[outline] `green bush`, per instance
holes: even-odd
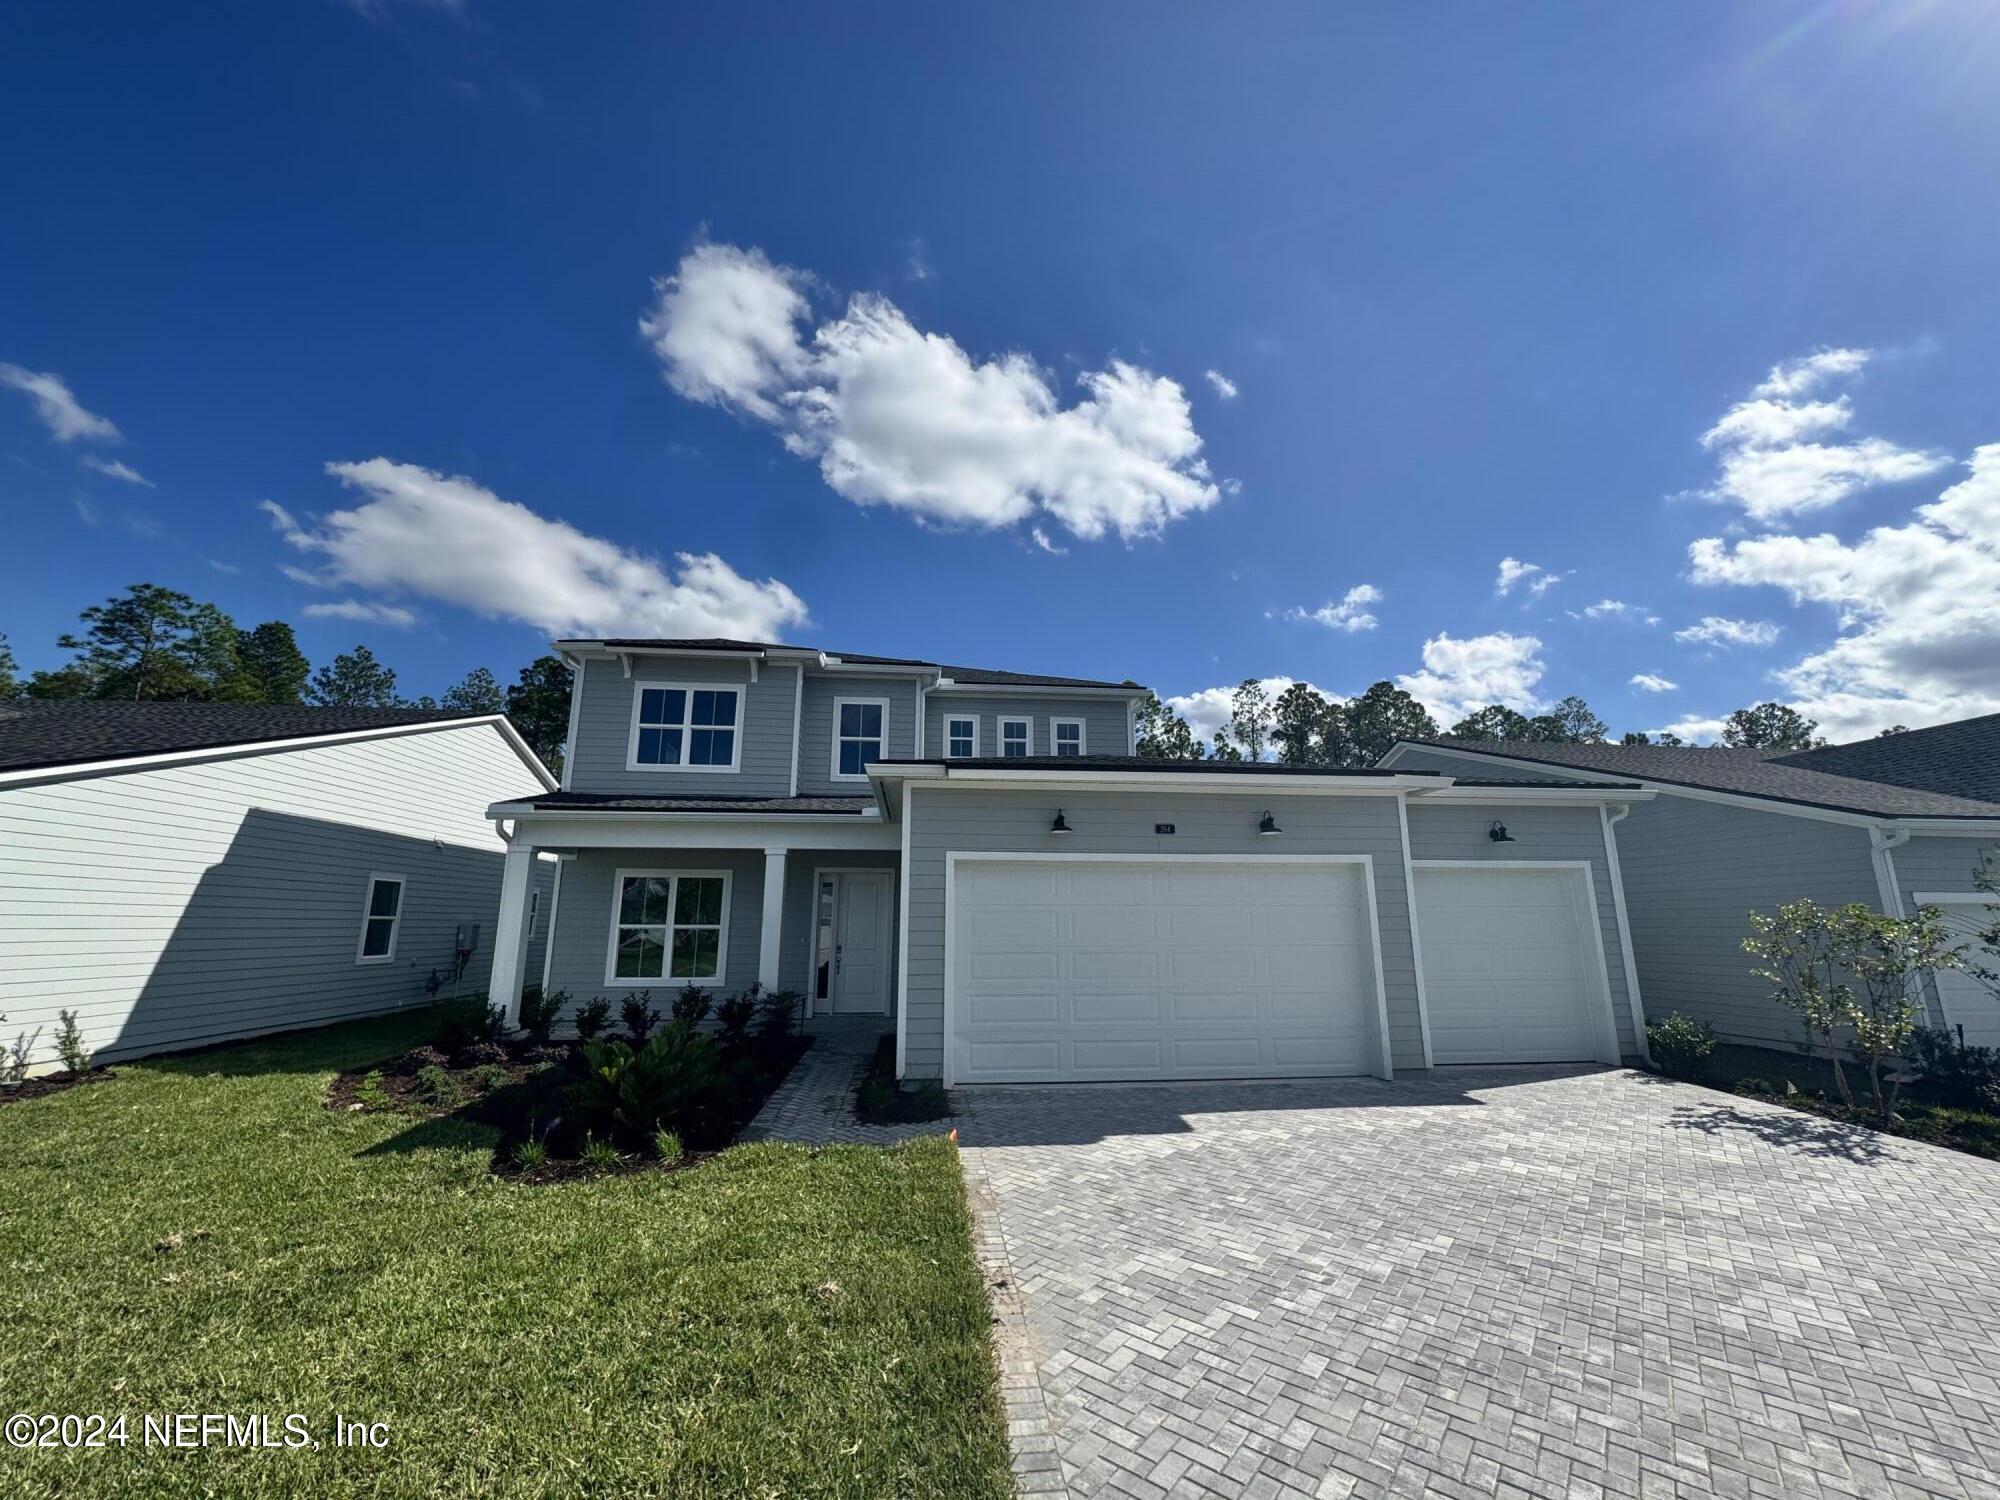
[[[1737,1080],[1733,1091],[1740,1094],[1774,1097],[1781,1093],[1769,1079],[1759,1076],[1747,1076]]]
[[[1649,1024],[1646,1029],[1647,1040],[1653,1059],[1663,1072],[1672,1077],[1687,1078],[1694,1076],[1700,1065],[1715,1049],[1716,1038],[1713,1028],[1706,1023],[1675,1013],[1660,1022]]]
[[[394,1108],[394,1100],[384,1086],[382,1073],[378,1070],[371,1070],[362,1079],[356,1090],[355,1100],[368,1112],[385,1111]]]
[[[1922,1075],[1920,1089],[1930,1100],[1946,1107],[2000,1113],[2000,1049],[1962,1045],[1954,1032],[1920,1026],[1913,1034],[1904,1055]]]
[[[621,1155],[611,1142],[593,1137],[588,1137],[579,1151],[579,1158],[588,1166],[597,1171],[613,1171],[621,1165]]]
[[[603,1033],[609,1023],[610,1003],[605,997],[599,996],[577,1009],[573,1017],[573,1024],[579,1039],[586,1042],[591,1041]]]
[[[757,1036],[761,1045],[774,1049],[789,1041],[797,1031],[803,1012],[804,993],[798,991],[774,990],[758,994],[755,1001],[757,1009]]]
[[[662,1128],[675,1131],[688,1141],[712,1141],[727,1119],[722,1100],[723,1082],[713,1041],[684,1022],[673,1022],[637,1050],[620,1038],[586,1044],[583,1049],[583,1075],[567,1087],[568,1105],[588,1129],[613,1133],[631,1142],[645,1142]]]
[[[75,1012],[64,1008],[59,1013],[60,1022],[55,1043],[56,1049],[66,1069],[71,1075],[79,1077],[89,1071],[89,1049],[84,1041]]]
[[[622,1001],[621,1018],[632,1044],[636,1047],[644,1045],[659,1019],[658,1014],[650,1007],[650,990],[642,990]]]
[[[536,1044],[545,1045],[549,1042],[553,1028],[570,999],[569,993],[561,988],[546,992],[539,984],[524,988],[519,1009],[521,1026]]]
[[[656,1156],[663,1162],[671,1164],[679,1161],[686,1153],[681,1137],[673,1131],[663,1129],[655,1132],[653,1139],[653,1145]]]
[[[503,1013],[499,1007],[488,1005],[485,995],[471,995],[442,1001],[436,1006],[431,1038],[432,1044],[443,1052],[454,1053],[476,1043],[497,1041],[505,1032]]]
[[[414,1079],[414,1089],[422,1101],[433,1107],[444,1108],[457,1103],[460,1096],[458,1083],[446,1069],[433,1065],[429,1065],[419,1070]]]
[[[692,1026],[698,1026],[708,1018],[713,1004],[713,998],[710,992],[690,983],[671,1002],[671,1017],[677,1021],[683,1021]]]
[[[522,1170],[530,1172],[538,1170],[546,1164],[548,1153],[545,1143],[538,1140],[525,1140],[516,1144],[511,1154],[513,1162]]]
[[[508,1086],[513,1080],[505,1067],[488,1063],[475,1068],[470,1075],[470,1082],[476,1093],[485,1094]]]
[[[750,1025],[757,1015],[757,1001],[754,993],[733,995],[723,1000],[716,1009],[720,1044],[725,1052],[739,1052],[747,1045]]]

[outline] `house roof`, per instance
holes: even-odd
[[[2000,714],[1991,714],[1961,721],[1772,757],[1783,765],[1858,779],[1991,802],[2000,803]]]
[[[1442,737],[1402,742],[1528,763],[1558,766],[1657,783],[1731,793],[1783,803],[1877,816],[1915,818],[2000,818],[2000,798],[1988,800],[1919,787],[1900,786],[1814,768],[1799,762],[1824,751],[1779,756],[1767,751],[1709,747],[1480,741]]]
[[[0,771],[20,771],[265,742],[271,742],[491,716],[483,713],[438,709],[324,708],[212,703],[29,700],[0,703]]]
[[[821,648],[724,638],[608,638],[559,642],[558,645],[597,646],[609,650],[644,650],[730,654],[777,652],[796,653],[820,652],[847,664],[894,666],[931,669],[956,682],[971,685],[1014,686],[1048,686],[1140,691],[1140,685],[1130,680],[1112,681],[953,665],[921,659],[826,650]]]
[[[864,796],[815,796],[777,797],[693,795],[685,796],[654,796],[561,792],[520,800],[538,811],[565,812],[736,812],[759,815],[808,815],[859,816],[874,805],[872,798]]]

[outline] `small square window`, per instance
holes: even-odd
[[[1024,718],[1004,718],[999,721],[1000,755],[1004,758],[1025,758],[1031,754],[1031,722]]]
[[[970,758],[977,755],[977,718],[968,716],[948,718],[946,722],[946,753],[948,758]]]
[[[1084,720],[1079,719],[1051,719],[1051,744],[1052,754],[1058,757],[1079,757],[1085,754]]]

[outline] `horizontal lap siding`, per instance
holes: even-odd
[[[724,978],[714,988],[722,994],[745,990],[757,977],[764,860],[761,850],[620,850],[587,850],[566,864],[549,966],[549,985],[567,991],[578,1004],[601,994],[611,998],[614,1015],[621,1000],[642,986],[652,989],[655,1008],[665,1012],[673,995],[686,982],[663,979],[646,985],[607,985],[606,976],[610,947],[614,876],[618,870],[724,870],[732,875],[725,941]]]
[[[909,840],[905,1071],[910,1077],[941,1077],[943,1063],[944,891],[947,852],[1108,853],[1151,855],[1228,854],[1252,856],[1362,854],[1372,856],[1393,1063],[1399,1069],[1424,1065],[1400,831],[1394,798],[1277,798],[1270,805],[1285,832],[1278,840],[1259,838],[1256,825],[1267,804],[1257,796],[1124,792],[966,792],[913,788],[908,798]],[[1046,831],[1059,801],[1075,833],[1058,840]],[[1172,822],[1178,831],[1169,837],[1152,833],[1155,822]]]
[[[1918,910],[1917,894],[1969,894],[1977,892],[1975,877],[1983,854],[1993,858],[1995,872],[2000,874],[2000,837],[1990,840],[1973,837],[1915,837],[1892,851],[1891,857],[1906,914]],[[1929,1025],[1943,1027],[1948,1019],[1933,980],[1924,984]],[[1984,957],[1976,952],[1970,956],[1976,963]]]
[[[34,1061],[48,1063],[60,1009],[76,1011],[88,1044],[106,1060],[338,1020],[422,1002],[428,973],[451,967],[456,926],[476,922],[482,933],[463,985],[484,988],[496,926],[502,845],[483,812],[489,803],[532,790],[533,778],[495,728],[482,725],[0,790],[0,1013],[8,1018],[0,1037],[35,1036]],[[354,959],[369,876],[376,871],[405,877],[404,915],[391,963],[360,965]]]
[[[1416,860],[1530,861],[1586,861],[1590,864],[1619,1048],[1627,1056],[1639,1055],[1639,1044],[1634,1028],[1614,891],[1597,807],[1563,807],[1485,804],[1429,804],[1417,796],[1409,804],[1411,855]],[[1505,823],[1513,842],[1495,842],[1488,831],[1495,821]]]
[[[799,759],[799,791],[801,795],[868,795],[870,785],[864,780],[833,780],[833,705],[836,698],[888,699],[889,706],[885,753],[890,759],[915,757],[917,697],[915,679],[908,677],[873,678],[848,674],[807,674],[804,684]]]
[[[1085,753],[1092,755],[1123,755],[1131,753],[1129,707],[1125,700],[1058,699],[1006,695],[984,696],[934,693],[926,696],[926,756],[941,757],[948,752],[944,726],[946,718],[973,716],[978,720],[978,754],[994,757],[1000,753],[998,720],[1003,717],[1030,718],[1031,755],[1053,755],[1051,718],[1083,719],[1085,726]]]
[[[629,679],[617,661],[586,660],[569,771],[571,791],[655,795],[785,796],[790,790],[792,729],[798,674],[792,665],[763,664],[756,682],[750,682],[748,663],[734,660],[669,660],[640,656]],[[664,684],[733,686],[743,693],[739,722],[739,767],[735,772],[676,769],[628,770],[633,707],[636,693],[644,686]]]

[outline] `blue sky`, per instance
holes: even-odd
[[[364,640],[423,693],[486,663],[508,677],[553,631],[760,629],[836,647],[1140,680],[1188,699],[1246,676],[1297,677],[1338,693],[1398,677],[1442,710],[1583,693],[1617,729],[1693,725],[1765,696],[1800,703],[1840,735],[2000,710],[2000,446],[2000,171],[2000,11],[1987,4],[862,7],[267,3],[185,9],[76,3],[11,16],[0,100],[0,176],[0,503],[8,526],[1,624],[26,667],[52,665],[78,607],[143,578],[213,598],[242,620],[290,617],[315,660]]]

